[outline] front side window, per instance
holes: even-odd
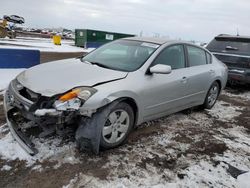
[[[194,66],[198,66],[207,64],[207,61],[206,52],[202,49],[192,46],[187,46],[187,48],[189,63],[190,67]]]
[[[161,52],[157,57],[154,62],[154,65],[158,64],[162,64],[171,66],[172,69],[177,69],[184,68],[185,66],[185,60],[184,49],[183,45],[176,45],[168,47]]]
[[[82,58],[83,63],[84,62],[88,62],[100,65],[100,66],[111,69],[129,72],[134,71],[141,67],[159,46],[158,44],[148,43],[149,42],[136,41],[124,40],[120,40],[118,41],[112,42],[101,47],[97,49],[91,53]]]

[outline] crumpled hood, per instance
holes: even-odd
[[[47,96],[49,97],[54,95],[63,93],[73,88],[80,86],[93,86],[97,84],[114,80],[119,79],[125,78],[128,73],[114,70],[107,69],[93,65],[81,62],[79,59],[69,59],[47,63],[42,64],[31,68],[23,72],[17,76],[17,80],[25,87],[26,87],[34,92],[42,94],[43,96]]]

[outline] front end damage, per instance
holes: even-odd
[[[76,97],[68,100],[66,99],[58,100],[60,96],[46,97],[40,95],[22,86],[17,80],[13,80],[10,84],[5,94],[4,101],[4,106],[7,123],[13,136],[17,141],[30,155],[34,155],[39,152],[36,148],[34,143],[32,143],[31,138],[35,136],[42,137],[47,137],[56,134],[65,137],[75,138],[79,146],[83,150],[89,150],[95,153],[99,153],[99,139],[97,134],[101,134],[96,127],[96,125],[86,123],[96,110],[81,108],[85,101]],[[86,97],[86,93],[81,95]]]

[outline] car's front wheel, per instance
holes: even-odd
[[[101,148],[108,149],[116,147],[122,144],[127,138],[133,126],[134,122],[134,115],[133,110],[129,104],[122,102],[117,104],[117,105],[110,109],[110,111],[107,117],[106,118],[105,123],[102,129],[101,139],[100,140],[100,144]]]
[[[215,104],[220,92],[220,87],[218,83],[219,82],[214,82],[211,86],[207,94],[205,101],[203,105],[203,107],[207,109],[211,109]]]

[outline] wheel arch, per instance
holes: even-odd
[[[139,111],[138,106],[136,102],[133,98],[129,97],[124,97],[117,99],[119,102],[124,102],[131,106],[132,109],[134,114],[134,127],[137,123],[138,119],[138,113]]]
[[[139,116],[139,107],[136,101],[134,101],[136,100],[130,97],[121,97],[111,100],[109,101],[111,102],[106,105],[111,105],[109,104],[117,102],[119,103],[124,102],[131,106],[132,109],[134,114],[134,126],[137,125],[138,120]]]
[[[213,82],[217,82],[219,85],[220,93],[222,90],[222,81],[219,79],[217,79]]]

